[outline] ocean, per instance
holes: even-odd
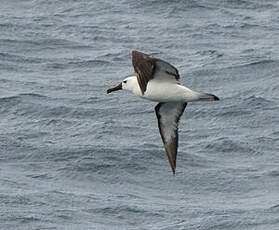
[[[2,0],[0,10],[0,207],[0,230],[57,229],[95,229],[218,230],[279,230],[279,29],[279,2],[275,0],[202,0],[174,1],[160,0],[140,1],[136,0],[102,1],[24,0]],[[173,176],[163,147],[154,110],[156,103],[141,99],[125,91],[120,91],[107,95],[106,89],[121,81],[133,71],[131,60],[131,50],[137,50],[165,60],[178,68],[183,85],[198,91],[212,93],[220,98],[220,102],[189,102],[179,125],[179,145],[177,161],[177,174]]]

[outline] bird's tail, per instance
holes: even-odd
[[[216,101],[221,100],[216,96],[212,94],[204,93],[200,95],[199,98],[201,101]]]

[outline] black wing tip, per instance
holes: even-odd
[[[167,152],[166,150],[166,154],[168,158],[169,162],[169,164],[171,168],[173,175],[174,177],[176,173],[176,163],[177,162],[173,161],[172,157],[170,157],[170,156]]]

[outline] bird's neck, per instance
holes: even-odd
[[[130,82],[131,86],[129,89],[129,91],[130,91],[134,94],[140,96],[142,96],[141,90],[139,86],[138,81],[136,76],[132,76],[130,80],[128,80],[132,82]]]

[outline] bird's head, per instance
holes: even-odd
[[[115,86],[108,89],[106,90],[107,94],[111,93],[111,92],[120,90],[124,89],[129,91],[134,92],[138,86],[137,80],[136,76],[131,76],[127,77],[120,83]]]

